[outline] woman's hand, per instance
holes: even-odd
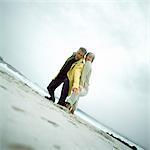
[[[77,88],[72,88],[72,92],[77,95],[79,93],[79,89]]]

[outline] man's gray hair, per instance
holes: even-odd
[[[85,48],[81,47],[78,49],[81,50],[84,54],[84,56],[87,52],[87,50]]]

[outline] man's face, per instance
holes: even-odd
[[[75,58],[77,60],[79,60],[84,57],[84,53],[80,50],[79,49],[76,53]]]

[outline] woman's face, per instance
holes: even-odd
[[[93,58],[93,56],[92,55],[88,55],[87,57],[86,55],[85,61],[89,61],[92,62]]]

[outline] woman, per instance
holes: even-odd
[[[85,58],[85,62],[81,76],[80,81],[80,85],[78,90],[74,91],[72,91],[71,95],[67,101],[66,104],[66,106],[72,114],[73,114],[77,107],[77,104],[80,96],[84,96],[87,95],[89,86],[89,82],[91,74],[92,68],[92,63],[95,57],[96,56],[92,53],[90,52],[86,54]]]

